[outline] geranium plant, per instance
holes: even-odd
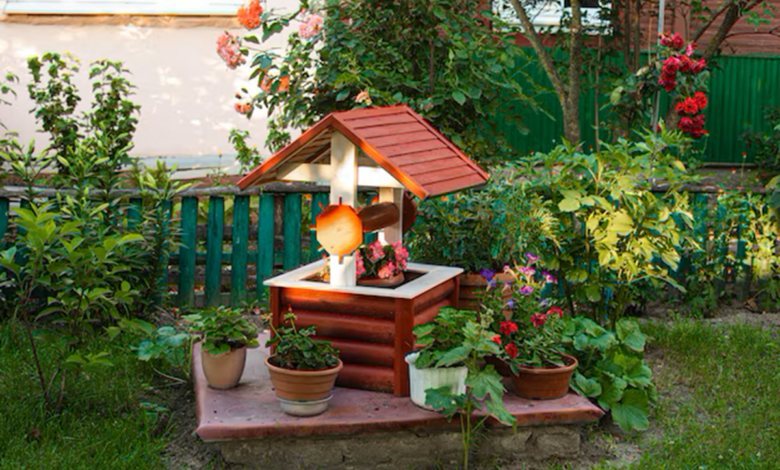
[[[404,248],[401,242],[395,242],[391,244],[383,244],[381,241],[377,240],[369,244],[361,246],[356,253],[356,268],[358,277],[377,277],[383,279],[389,279],[403,272],[406,268],[409,254],[406,248]]]
[[[266,346],[274,349],[273,364],[279,367],[298,370],[322,370],[336,367],[339,363],[337,350],[333,348],[329,342],[313,338],[316,333],[314,325],[300,328],[295,324],[296,317],[290,308],[284,316],[284,321],[290,326],[282,325],[276,327],[272,326],[273,336],[266,342]]]
[[[257,337],[258,329],[254,323],[243,315],[241,311],[222,306],[210,309],[197,314],[187,315],[182,318],[192,322],[191,331],[202,338],[202,349],[213,355],[222,354],[245,346],[250,348],[260,346]]]
[[[507,265],[504,270],[513,280],[500,285],[493,279],[489,280],[488,287],[483,299],[483,315],[492,319],[492,327],[500,333],[496,341],[503,349],[502,356],[516,374],[519,366],[532,367],[548,367],[563,366],[561,339],[561,334],[564,325],[562,308],[553,305],[555,299],[544,294],[552,294],[557,279],[551,274],[535,267],[540,258],[531,253],[525,253],[528,264],[511,268]],[[505,290],[511,290],[511,297],[506,301]],[[487,279],[491,272],[483,272]]]

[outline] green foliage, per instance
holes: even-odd
[[[178,374],[186,378],[190,377],[191,351],[192,336],[185,330],[178,325],[168,325],[158,326],[152,323],[139,319],[122,319],[117,326],[107,327],[108,335],[113,339],[123,333],[131,338],[134,343],[129,346],[138,360],[173,370]],[[178,379],[185,382],[185,379]]]
[[[258,328],[252,321],[244,316],[240,310],[221,306],[205,310],[200,313],[184,316],[183,318],[192,322],[191,331],[202,338],[202,349],[213,355],[222,354],[245,346],[251,348],[259,346],[257,338]]]
[[[282,55],[268,48],[256,48],[253,44],[261,43],[293,22],[307,20],[298,12],[283,18],[268,14],[263,16],[263,35],[261,40],[252,35],[244,36],[242,53],[247,56],[252,78],[257,80],[263,91],[247,98],[249,104],[267,110],[269,118],[268,148],[277,149],[290,140],[289,128],[306,128],[331,111],[365,106],[405,103],[421,114],[467,153],[480,161],[503,160],[513,153],[504,134],[496,127],[497,117],[521,125],[520,112],[538,108],[532,95],[536,93],[535,87],[522,66],[529,62],[522,48],[516,45],[512,36],[496,35],[485,21],[479,21],[477,14],[492,18],[490,11],[481,11],[467,0],[438,0],[423,3],[412,0],[395,0],[343,2],[336,0],[326,0],[322,5],[323,31],[305,38],[295,29],[287,39],[287,49]],[[521,88],[516,75],[524,75],[530,84],[529,90]],[[303,2],[301,12],[310,6]]]
[[[769,131],[761,133],[752,132],[748,132],[743,135],[746,145],[753,149],[755,163],[757,164],[760,176],[765,182],[780,173],[780,108],[776,107],[769,107],[764,109],[764,117],[765,121],[769,126]]]
[[[456,394],[448,387],[426,390],[426,403],[450,418],[459,413],[463,445],[463,468],[468,470],[470,454],[477,435],[484,425],[486,420],[491,416],[503,424],[514,425],[515,419],[503,405],[503,395],[505,391],[500,375],[495,369],[493,365],[485,364],[484,357],[500,355],[501,351],[495,339],[499,336],[489,329],[490,321],[485,317],[478,319],[474,312],[443,308],[432,321],[415,327],[413,331],[417,339],[416,345],[421,346],[415,367],[446,367],[463,365],[467,367],[466,390],[465,394]],[[472,414],[484,407],[486,414],[477,418]]]
[[[528,182],[519,179],[515,166],[507,165],[496,168],[491,179],[483,189],[464,191],[449,196],[420,201],[415,226],[408,239],[408,246],[414,260],[421,262],[462,267],[468,272],[477,273],[483,268],[501,270],[504,265],[520,261],[525,251],[538,252],[546,247],[557,243],[558,221],[552,216],[552,203],[529,189]]]
[[[652,371],[643,359],[646,339],[635,319],[623,318],[617,321],[615,331],[608,330],[588,318],[580,317],[566,318],[566,324],[562,334],[562,341],[570,353],[577,357],[579,366],[572,379],[571,386],[580,393],[594,400],[606,411],[611,411],[614,420],[624,431],[648,429],[649,421],[650,403],[656,401],[656,390],[652,380]]]
[[[671,152],[685,140],[677,131],[658,135],[648,132],[641,134],[636,141],[620,140],[614,145],[603,144],[601,152],[586,154],[571,146],[560,146],[547,154],[537,154],[518,169],[518,173],[530,181],[529,191],[537,194],[545,201],[559,223],[557,242],[540,251],[544,265],[555,271],[561,279],[569,310],[575,313],[590,311],[593,318],[614,320],[622,316],[626,307],[635,300],[634,284],[648,282],[654,287],[666,284],[682,289],[671,275],[679,266],[681,248],[695,243],[688,234],[693,222],[686,195],[678,190],[683,182],[690,180],[683,165]],[[652,183],[663,178],[668,189],[660,196],[651,191]]]
[[[254,168],[262,163],[262,158],[255,145],[251,147],[247,144],[246,140],[250,138],[249,132],[236,129],[231,129],[229,137],[229,141],[237,153],[236,160],[241,164],[240,171],[243,174]]]
[[[272,327],[273,335],[266,343],[266,347],[273,347],[275,361],[274,365],[284,368],[302,370],[322,370],[338,366],[338,351],[332,347],[328,341],[320,340],[313,338],[316,333],[314,324],[300,329],[295,323],[296,317],[291,311],[284,315],[285,323],[289,322],[289,326]]]

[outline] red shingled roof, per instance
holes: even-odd
[[[362,150],[370,160],[362,159],[360,163],[380,166],[416,195],[421,198],[440,195],[483,184],[489,175],[425,120],[406,105],[394,105],[382,107],[362,108],[331,113],[249,173],[238,182],[240,189],[277,180],[275,171],[283,164],[323,163],[329,160],[331,134],[335,131],[340,132]]]

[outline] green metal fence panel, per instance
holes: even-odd
[[[311,220],[310,245],[309,260],[314,261],[318,260],[322,257],[319,247],[320,245],[316,238],[316,232],[315,228],[317,216],[321,213],[323,208],[329,204],[329,193],[315,193],[312,195],[311,208]]]
[[[748,131],[759,132],[772,130],[770,124],[764,120],[764,110],[768,107],[780,107],[780,56],[724,56],[718,60],[718,65],[711,70],[705,128],[710,133],[702,143],[705,162],[734,163],[753,162],[753,150],[746,146],[743,136]],[[497,128],[505,133],[511,146],[520,153],[526,154],[538,151],[547,152],[560,143],[563,133],[562,111],[556,95],[551,92],[538,97],[539,106],[548,112],[550,116],[530,110],[522,116],[528,133],[499,118]],[[581,95],[580,102],[580,121],[581,135],[586,149],[596,147],[596,123],[597,95],[594,87],[585,87]],[[534,82],[551,89],[551,85],[541,66],[533,62],[523,65],[523,69]],[[660,104],[662,118],[669,103],[668,94],[662,91]],[[598,106],[602,107],[609,102],[609,94],[601,93],[598,97]],[[608,109],[599,109],[599,121],[603,123],[610,116]],[[606,129],[601,128],[599,136],[602,141],[609,138]]]
[[[224,230],[224,198],[220,196],[211,196],[209,201],[207,235],[207,242],[205,284],[205,304],[209,307],[219,305],[220,301],[222,258],[222,250]]]
[[[257,245],[258,245],[256,270],[257,272],[256,291],[257,299],[265,298],[265,289],[263,285],[263,280],[268,278],[273,274],[274,251],[274,197],[269,194],[261,194],[259,198]]]
[[[2,241],[5,236],[8,229],[9,203],[9,199],[3,196],[0,200],[0,241]]]
[[[249,206],[250,200],[249,196],[241,195],[237,195],[234,200],[233,210],[231,264],[231,306],[236,307],[240,306],[242,302],[246,302],[247,292],[247,272],[249,225]]]
[[[285,194],[284,201],[284,216],[283,233],[284,237],[283,244],[283,266],[285,270],[293,269],[301,264],[301,203],[302,199],[301,194],[295,193]]]
[[[181,204],[181,229],[179,253],[179,272],[178,293],[180,306],[193,306],[195,301],[194,287],[196,260],[197,236],[197,225],[198,197],[183,197]]]
[[[162,305],[167,294],[169,257],[169,248],[168,243],[166,240],[159,260],[159,271],[157,274],[157,288],[155,292],[154,299],[155,305]],[[172,200],[166,200],[160,209],[161,213],[159,219],[161,220],[163,229],[162,234],[167,238],[170,234],[170,230],[172,218]]]

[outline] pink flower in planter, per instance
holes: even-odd
[[[560,318],[562,318],[564,314],[563,310],[559,307],[552,307],[547,311],[546,316],[557,314],[558,314]]]
[[[314,38],[319,34],[323,27],[323,16],[316,14],[306,16],[302,24],[299,25],[299,34],[301,38],[305,39],[309,39]]]
[[[522,274],[527,277],[530,277],[534,275],[536,271],[534,270],[536,269],[530,266],[526,266],[528,267],[522,267],[518,268],[518,271]]]
[[[356,254],[356,275],[359,277],[363,274],[365,273],[365,269],[363,259],[360,253],[360,251],[356,251],[355,256]]]
[[[378,272],[378,275],[380,278],[387,279],[391,278],[396,272],[396,267],[393,262],[389,262],[381,267]]]
[[[371,262],[375,262],[384,257],[384,251],[382,243],[378,239],[369,245],[369,250],[368,257]]]

